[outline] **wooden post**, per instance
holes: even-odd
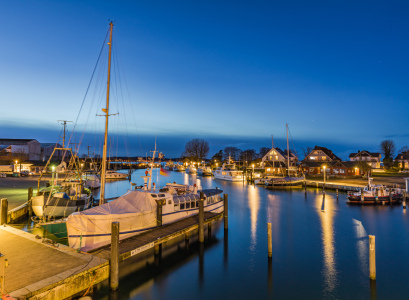
[[[372,280],[376,280],[376,264],[375,245],[375,236],[371,235],[369,235],[369,267],[370,279]]]
[[[1,199],[0,216],[0,225],[7,224],[7,220],[8,206],[8,202],[7,198],[3,198],[4,199]]]
[[[392,205],[392,190],[393,189],[389,188],[389,197],[390,205]]]
[[[200,192],[199,209],[199,242],[202,243],[204,242],[204,193],[202,192]]]
[[[336,195],[338,199],[339,192],[338,188],[336,188]]]
[[[189,240],[190,234],[191,233],[187,231],[185,234],[185,240]]]
[[[267,227],[268,243],[268,257],[271,258],[272,256],[272,227],[271,223],[267,223]]]
[[[228,194],[224,194],[224,229],[227,230],[228,228]]]
[[[361,202],[364,202],[364,191],[362,187],[361,190]]]
[[[307,193],[307,184],[305,180],[304,182],[304,186],[305,196]]]
[[[403,191],[403,203],[402,201],[403,205],[403,209],[406,209],[406,191]]]
[[[29,217],[31,217],[33,212],[32,209],[32,203],[31,199],[33,195],[33,189],[34,188],[30,187],[28,189],[28,207]]]
[[[119,285],[119,235],[120,229],[119,227],[120,223],[118,222],[112,222],[111,227],[111,249],[110,270],[110,286],[111,290],[117,290]]]
[[[160,200],[156,200],[157,206],[157,227],[163,226],[162,225],[162,208],[165,203],[166,200],[162,199]]]

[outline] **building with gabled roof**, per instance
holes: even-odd
[[[358,162],[344,161],[337,161],[339,160],[334,161],[320,162],[315,161],[303,160],[299,166],[299,171],[307,175],[313,176],[316,175],[323,176],[324,172],[324,168],[327,176],[354,176],[363,175],[364,173],[359,167]]]
[[[367,162],[370,167],[374,168],[380,168],[381,160],[381,154],[376,152],[370,152],[366,150],[362,150],[361,152],[359,149],[357,153],[351,153],[349,156],[350,161],[363,161]]]
[[[402,169],[409,169],[409,151],[405,151],[405,152],[400,153],[396,156],[395,161],[399,163],[399,167]]]
[[[8,160],[12,161],[17,160],[40,160],[41,147],[39,142],[34,139],[0,139],[0,145],[4,147],[0,151],[1,160]]]
[[[343,161],[338,157],[330,150],[324,147],[317,146],[316,145],[312,151],[305,157],[303,161],[322,162],[341,161]]]

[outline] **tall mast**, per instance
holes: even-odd
[[[63,137],[63,143],[62,148],[65,148],[65,144],[66,128],[67,122],[72,122],[74,121],[59,120],[58,121],[58,122],[62,122],[64,123],[60,124],[64,126]]]
[[[109,45],[108,68],[107,87],[106,108],[102,109],[105,114],[105,132],[104,139],[103,154],[102,161],[101,180],[100,197],[100,201],[99,203],[100,205],[105,203],[104,195],[105,193],[105,184],[107,153],[107,144],[108,130],[109,108],[110,83],[111,58],[112,40],[113,23],[111,21],[110,24],[110,36],[108,45]]]
[[[289,175],[290,162],[289,149],[288,131],[288,124],[286,124],[287,141],[287,164],[288,162],[287,169],[287,175]]]

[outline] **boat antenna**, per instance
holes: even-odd
[[[110,36],[108,44],[109,45],[108,68],[107,87],[106,108],[101,110],[105,113],[105,130],[103,150],[102,164],[101,177],[100,199],[99,204],[101,205],[105,203],[104,195],[105,193],[105,185],[106,177],[105,179],[106,173],[106,169],[107,147],[108,128],[109,110],[109,104],[110,86],[110,82],[111,60],[112,38],[113,24],[112,20],[109,24],[110,28]]]
[[[151,166],[149,173],[149,177],[148,190],[152,189],[151,188],[152,180],[152,173],[154,162],[156,151],[157,151],[156,146],[156,136],[155,138],[155,150],[151,151],[152,153],[153,151]]]

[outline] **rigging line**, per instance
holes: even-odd
[[[103,43],[96,63],[94,69],[92,73],[91,79],[89,83],[85,94],[83,100],[78,114],[76,120],[74,124],[73,131],[71,132],[74,132],[77,125],[80,114],[89,90],[94,76],[96,70],[102,53],[106,43],[110,30],[110,28],[109,27]],[[72,135],[71,133],[68,143],[69,142],[70,142]]]
[[[125,87],[126,87],[126,91],[131,109],[131,114],[133,118],[135,130],[136,130],[136,133],[138,140],[141,153],[145,152],[142,149],[141,141],[137,124],[135,117],[135,113],[133,113],[134,111],[130,95],[129,88],[126,77],[124,77]],[[123,64],[121,59],[119,56],[119,64],[123,71]]]
[[[295,147],[291,134],[289,127],[288,129],[289,133],[292,145],[293,145],[294,153],[297,157],[298,156],[297,152],[295,148]]]
[[[122,115],[124,122],[125,132],[125,136],[122,136],[124,143],[126,154],[128,156],[129,156],[129,152],[128,145],[130,139],[129,138],[129,134],[127,118],[127,114],[126,114],[124,97],[122,85],[121,74],[125,75],[122,77],[126,78],[125,74],[122,68],[122,73],[120,67],[122,67],[121,62],[119,52],[116,45],[118,43],[115,43],[115,57],[116,65],[115,63],[116,72],[118,79],[117,83],[118,82],[117,86],[119,86],[118,95],[118,99],[119,99],[123,100],[118,104],[118,111],[121,103],[122,104],[122,108],[124,113]]]

